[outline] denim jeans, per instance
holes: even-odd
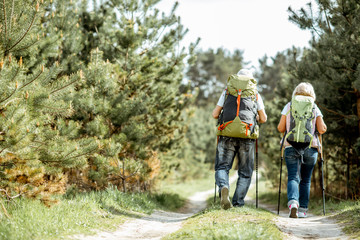
[[[220,137],[218,143],[216,152],[215,169],[215,177],[216,183],[220,190],[223,187],[229,187],[229,172],[233,164],[236,154],[238,157],[238,178],[234,195],[231,203],[235,206],[244,206],[244,199],[248,191],[251,181],[251,177],[253,172],[254,160],[254,146],[255,140],[250,139],[246,139],[225,137]]]
[[[289,147],[285,149],[284,155],[288,172],[288,177],[287,192],[288,202],[293,201],[297,202],[301,208],[307,209],[309,200],[311,181],[312,172],[317,160],[318,152],[316,148],[309,148],[304,152],[303,159],[303,163],[301,163],[301,157],[297,151],[293,147]]]

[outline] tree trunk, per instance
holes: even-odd
[[[350,189],[350,176],[351,176],[350,172],[352,157],[353,156],[352,151],[352,143],[350,138],[349,141],[348,151],[346,165],[347,163],[346,170],[346,189],[347,187],[346,195],[346,199],[350,198],[349,197]]]
[[[358,135],[360,132],[360,95],[359,91],[356,90],[357,100],[357,108],[358,124]]]
[[[122,178],[123,188],[124,193],[126,193],[126,185],[125,180],[126,182],[125,171],[125,160],[123,160],[123,162],[122,169],[123,167],[122,171],[123,170],[122,174]]]
[[[126,182],[124,181],[126,181],[124,177],[122,180],[123,190],[123,192],[126,193],[126,184],[125,186]]]
[[[348,194],[347,189],[347,181],[345,181],[344,186],[344,198],[346,199]],[[346,171],[347,170],[344,170],[344,174],[343,175],[345,179],[347,179],[346,174],[347,176]]]

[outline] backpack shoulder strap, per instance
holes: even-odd
[[[286,114],[286,116],[291,112],[292,104],[291,100],[290,103],[289,109]]]

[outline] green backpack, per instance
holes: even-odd
[[[257,108],[257,83],[255,79],[244,76],[230,75],[227,82],[227,88],[225,102],[221,113],[219,117],[217,135],[230,137],[256,139],[259,137],[259,127],[256,122]]]
[[[312,141],[314,136],[312,135],[314,127],[312,123],[315,116],[315,109],[314,98],[307,96],[297,95],[292,98],[290,109],[290,126],[289,131],[286,135],[285,139],[287,140],[289,144],[293,146],[296,150],[301,151],[300,154],[303,155],[303,151],[311,146]]]

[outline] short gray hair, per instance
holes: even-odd
[[[293,92],[292,97],[294,97],[296,95],[310,96],[311,97],[314,99],[315,102],[316,98],[315,92],[313,87],[310,83],[306,82],[303,82],[296,86],[296,87]]]

